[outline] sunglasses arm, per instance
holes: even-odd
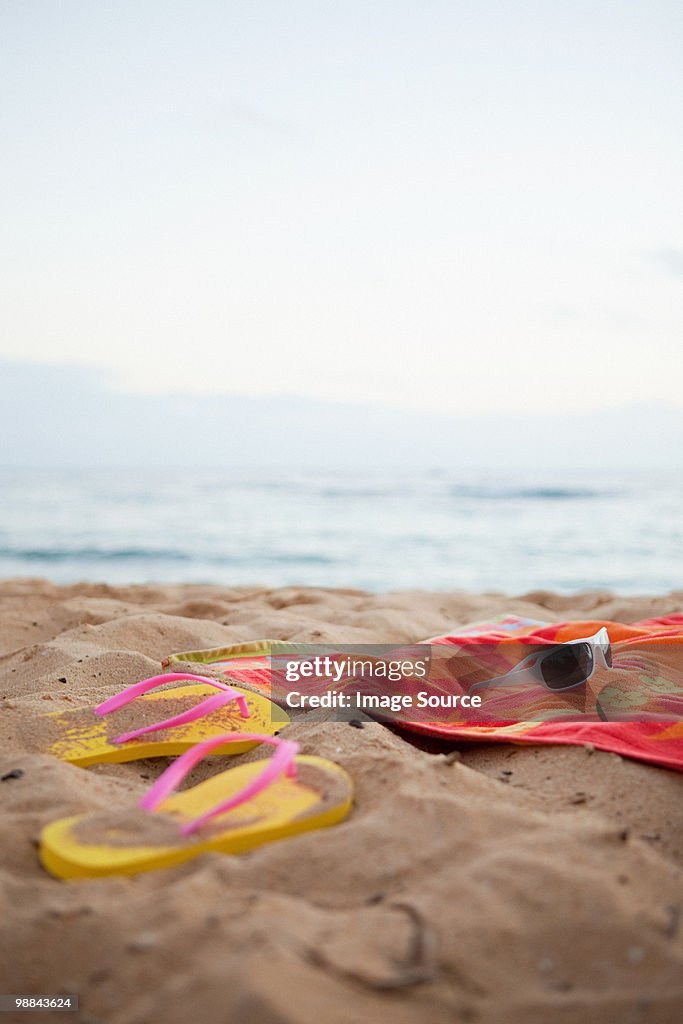
[[[489,686],[503,684],[507,682],[518,683],[523,681],[538,682],[537,678],[533,672],[529,670],[527,663],[533,658],[535,659],[539,655],[535,654],[530,656],[514,668],[505,674],[475,683],[470,688],[470,693],[479,688],[483,688]]]

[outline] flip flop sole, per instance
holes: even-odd
[[[174,866],[207,852],[241,854],[258,846],[336,824],[347,816],[352,806],[353,785],[350,776],[339,766],[319,757],[301,755],[296,757],[297,778],[283,777],[248,802],[210,823],[199,832],[186,837],[180,835],[179,828],[238,792],[263,770],[262,760],[234,767],[168,799],[154,812],[137,810],[75,816],[52,823],[43,829],[40,842],[40,860],[48,872],[62,879],[91,878],[113,875],[129,875]]]
[[[97,716],[91,707],[45,715],[42,722],[49,737],[48,744],[40,751],[82,768],[97,763],[118,763],[156,757],[176,756],[205,740],[227,732],[257,732],[273,735],[289,723],[289,716],[266,697],[247,690],[241,690],[247,701],[250,718],[242,718],[236,703],[232,702],[189,724],[169,728],[117,745],[111,739],[123,733],[130,727],[169,717],[215,694],[215,690],[203,683],[166,689],[141,696],[128,708],[109,716]],[[254,742],[247,741],[216,748],[215,753],[233,755],[243,753],[255,746]],[[36,747],[35,739],[29,746]]]

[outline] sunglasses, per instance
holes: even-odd
[[[482,687],[527,682],[540,683],[553,692],[567,691],[586,684],[593,674],[598,664],[607,669],[612,669],[612,650],[607,629],[603,626],[594,636],[576,639],[532,653],[509,672],[503,675],[476,683],[471,688],[470,692]]]

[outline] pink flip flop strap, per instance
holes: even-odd
[[[160,776],[140,802],[140,808],[152,811],[175,790],[194,767],[215,748],[227,742],[264,742],[276,747],[275,753],[267,762],[263,771],[240,791],[182,827],[181,834],[188,835],[198,830],[206,822],[248,801],[271,785],[284,774],[291,778],[296,777],[295,757],[300,748],[296,742],[262,734],[229,733],[200,742],[176,759]]]
[[[95,713],[102,716],[110,713],[128,704],[141,695],[166,683],[181,680],[192,680],[205,683],[221,691],[220,693],[210,697],[196,706],[171,718],[121,735],[111,741],[116,744],[127,742],[148,733],[189,723],[205,716],[232,700],[237,700],[242,719],[250,717],[246,698],[243,694],[222,682],[208,677],[184,673],[172,673],[151,677],[129,687],[105,701],[95,709]]]

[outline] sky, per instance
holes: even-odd
[[[424,1],[251,0],[4,1],[0,7],[0,219],[0,359],[102,369],[123,392],[300,396],[453,414],[568,414],[663,400],[683,409],[681,323],[683,280],[683,61],[683,7],[677,2]]]

